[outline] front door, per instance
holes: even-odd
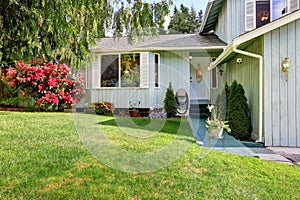
[[[194,57],[191,59],[190,70],[190,99],[193,100],[209,100],[210,98],[210,71],[207,69],[210,63],[211,59],[210,57]]]

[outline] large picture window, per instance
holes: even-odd
[[[106,55],[101,55],[101,87],[139,87],[140,85],[140,54],[138,53],[132,53],[128,54]]]

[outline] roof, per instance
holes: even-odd
[[[170,35],[162,35],[150,37],[146,37],[142,40],[138,40],[136,43],[132,44],[129,42],[128,37],[105,38],[101,38],[96,44],[96,46],[91,48],[91,52],[115,52],[134,51],[132,50],[139,51],[162,50],[182,50],[205,49],[222,49],[228,45],[219,39],[216,35],[212,34],[203,35],[195,34],[172,34]]]
[[[215,61],[210,64],[209,69],[212,69],[218,65],[224,63],[228,58],[232,57],[234,47],[235,48],[236,48],[241,45],[269,32],[288,24],[296,20],[300,19],[300,10],[297,10],[287,15],[267,24],[237,37],[237,38],[233,39],[232,43],[228,46],[226,50],[221,53]]]
[[[209,0],[207,5],[203,19],[203,21],[200,28],[200,33],[207,33],[213,30],[214,30],[216,24],[218,20],[218,17],[219,11],[223,4],[224,0]]]

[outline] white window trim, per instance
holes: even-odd
[[[140,54],[140,74],[141,76],[141,69],[143,64],[142,61],[142,57],[141,55],[144,53],[149,53],[147,52],[123,52],[121,53],[104,53],[98,56],[98,69],[100,73],[99,74],[99,87],[91,87],[94,89],[109,89],[111,90],[116,89],[120,89],[124,90],[129,89],[135,89],[140,88],[140,89],[144,88],[148,88],[149,87],[145,87],[141,86],[142,81],[142,77],[140,76],[140,86],[136,87],[121,87],[121,67],[120,69],[121,63],[121,55],[128,54]],[[116,87],[101,87],[101,73],[102,75],[101,66],[101,62],[102,56],[106,56],[104,55],[117,55],[118,57],[118,65],[119,70],[118,71],[118,75],[119,79],[118,84]],[[148,59],[150,58],[147,58],[147,64],[146,62],[147,66],[149,61]],[[149,76],[149,71],[148,74]],[[149,80],[148,81],[149,83]],[[93,85],[93,82],[92,83]]]
[[[155,57],[157,54],[158,58],[158,67],[157,72],[158,70],[157,74],[158,72],[158,86],[155,86],[155,73],[154,76],[154,87],[155,89],[159,89],[161,84],[161,81],[160,76],[161,78],[160,73],[160,54],[158,53],[154,53],[154,64],[156,64],[155,61]],[[155,67],[154,69],[154,74],[155,72]]]
[[[215,68],[212,70],[211,71],[211,89],[218,89],[219,87],[219,76],[218,75],[217,68]],[[216,85],[217,86],[213,87],[213,73],[215,69],[215,72],[216,76],[215,75],[216,80],[214,81],[216,81]],[[216,59],[217,58],[211,58],[211,62],[214,62]]]

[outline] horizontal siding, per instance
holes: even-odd
[[[88,95],[85,100],[89,103],[100,101],[112,101],[117,108],[125,108],[129,106],[129,101],[140,101],[142,107],[147,107],[156,106],[163,107],[163,101],[165,97],[165,93],[170,81],[171,82],[175,92],[180,88],[185,88],[189,95],[189,51],[165,51],[163,52],[157,52],[160,53],[160,74],[161,80],[159,88],[154,88],[154,69],[153,71],[154,63],[154,54],[152,53],[149,54],[149,61],[150,71],[149,78],[150,84],[149,88],[117,88],[93,89],[87,92]]]
[[[141,103],[141,107],[148,107],[150,103],[149,98],[149,89],[93,89],[95,90],[91,90],[91,103],[101,101],[108,101],[113,102],[116,108],[125,108],[129,107],[129,101],[136,101],[136,102],[140,101]]]
[[[300,118],[300,100],[298,97],[300,94],[300,86],[299,82],[300,74],[300,57],[299,59],[300,51],[300,20],[296,21],[265,34],[265,39],[264,43],[266,55],[265,54],[264,64],[265,94],[264,98],[265,106],[265,144],[268,146],[300,146],[300,127],[298,122]],[[285,73],[281,71],[281,62],[287,55],[290,59],[291,63],[291,67],[289,71],[288,81],[286,81]]]

